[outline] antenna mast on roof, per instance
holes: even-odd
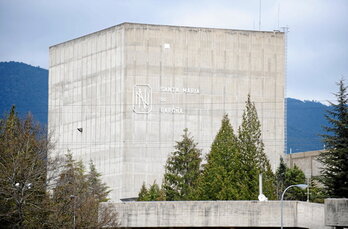
[[[261,0],[259,0],[259,32],[261,29]]]
[[[278,31],[280,29],[279,22],[280,6],[280,3],[278,3],[278,16],[277,14],[278,18],[277,17],[278,20]]]
[[[288,35],[289,29],[286,25],[286,27],[281,27],[280,29],[284,32],[285,36],[284,45],[284,56],[285,54],[284,63],[284,98],[288,97],[287,96],[287,74],[287,51]],[[284,99],[284,133],[287,133],[287,101],[288,100]],[[287,135],[285,135],[284,138],[284,152],[287,152]],[[290,147],[290,154],[292,153],[292,149]]]

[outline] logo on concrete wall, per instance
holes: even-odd
[[[150,86],[148,85],[136,85],[134,86],[133,95],[133,111],[136,113],[144,113],[142,114],[150,113],[152,109],[152,90]]]

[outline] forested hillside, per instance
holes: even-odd
[[[29,110],[34,116],[34,118],[44,124],[47,124],[48,102],[48,71],[39,67],[34,67],[23,63],[13,62],[0,62],[0,111],[2,115],[5,111],[9,111],[12,105],[15,105],[19,115],[25,115]]]
[[[288,147],[287,153],[290,153],[291,148],[292,153],[297,152],[316,150],[323,149],[324,146],[321,140],[320,134],[324,134],[322,126],[327,126],[328,124],[325,118],[325,112],[329,107],[321,103],[313,101],[303,101],[291,98],[287,98],[287,149]]]

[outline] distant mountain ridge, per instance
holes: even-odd
[[[291,98],[287,98],[287,153],[302,152],[306,151],[319,150],[324,148],[324,145],[321,139],[320,135],[324,133],[323,126],[328,126],[328,122],[325,118],[325,114],[329,107],[321,103],[314,101],[303,101]]]
[[[15,105],[19,115],[24,115],[29,111],[33,114],[34,118],[43,124],[47,124],[48,114],[48,70],[22,63],[10,61],[12,62],[0,62],[0,108],[1,116],[4,112],[8,112],[12,105]]]
[[[24,115],[29,111],[33,114],[34,118],[43,124],[47,126],[48,108],[48,70],[17,62],[0,62],[0,110],[1,114],[9,110],[14,103],[20,115]],[[318,102],[310,101],[303,101],[291,98],[287,98],[287,153],[299,152],[323,149],[323,144],[319,135],[323,133],[322,126],[326,126],[327,122],[324,117],[325,110],[329,107]]]

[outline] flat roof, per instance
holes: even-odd
[[[293,159],[298,158],[310,157],[314,156],[318,156],[320,153],[326,151],[324,150],[314,150],[316,151],[311,151],[299,152],[288,154],[287,154],[289,158]]]
[[[51,48],[57,46],[88,36],[108,30],[109,30],[116,27],[121,27],[127,25],[134,25],[145,26],[164,27],[168,27],[179,28],[190,29],[209,30],[213,30],[232,31],[248,32],[267,33],[285,33],[283,32],[278,30],[270,31],[249,30],[237,29],[216,28],[206,27],[199,27],[187,26],[167,25],[155,24],[137,23],[127,22],[123,22],[123,23],[113,26],[103,29],[78,37],[72,39],[53,45],[48,48]]]

